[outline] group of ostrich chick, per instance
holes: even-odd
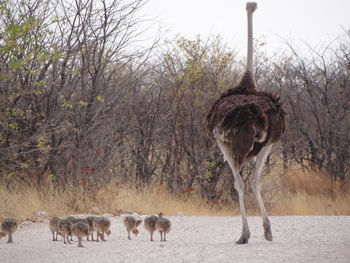
[[[240,175],[241,168],[251,160],[255,162],[254,180],[253,189],[257,199],[263,220],[264,236],[267,241],[273,241],[271,226],[261,195],[261,186],[260,179],[262,169],[272,147],[284,134],[286,127],[286,115],[279,97],[266,91],[258,91],[253,71],[253,37],[252,16],[257,7],[256,2],[249,2],[246,4],[248,32],[247,62],[246,69],[237,85],[227,90],[213,103],[206,116],[204,122],[209,134],[216,142],[232,171],[234,186],[238,193],[240,210],[242,221],[242,231],[241,236],[235,243],[240,244],[247,244],[250,237],[250,232],[248,224],[244,202],[244,182]],[[69,219],[61,220],[50,222],[52,229],[63,236],[64,241],[71,233],[78,237],[80,247],[82,237],[87,236],[93,231],[97,231],[97,242],[99,237],[104,241],[104,233],[109,234],[110,223],[108,219],[89,217],[81,221],[70,223]],[[170,221],[160,216],[149,216],[144,220],[145,227],[150,233],[153,242],[153,231],[159,230],[161,236],[161,241],[166,240],[165,234],[170,230]],[[131,217],[126,217],[124,223],[127,229],[129,240],[131,230],[136,236],[138,232],[137,227],[142,222]],[[12,242],[12,234],[17,226],[12,220],[3,222],[3,231],[9,235],[9,242]]]
[[[105,234],[110,235],[111,233],[110,226],[111,228],[111,221],[107,218],[103,216],[88,216],[84,218],[69,216],[63,219],[56,217],[51,218],[49,222],[49,228],[52,233],[52,241],[58,241],[58,236],[61,235],[64,244],[71,243],[74,235],[78,240],[78,247],[83,247],[82,240],[85,236],[89,242],[91,236],[91,241],[95,241],[93,233],[96,230],[96,241],[106,241]],[[154,242],[153,235],[154,232],[159,231],[161,239],[161,242],[166,241],[166,234],[170,232],[171,228],[171,223],[169,219],[163,217],[163,213],[159,213],[159,215],[152,215],[146,216],[144,223],[144,227],[150,234],[150,240]],[[13,235],[16,230],[18,225],[16,219],[8,218],[2,221],[1,226],[0,238],[8,235],[8,243],[13,243]],[[128,234],[128,239],[131,240],[130,232],[137,236],[140,231],[136,228],[142,223],[143,219],[138,219],[132,215],[126,215],[123,220],[123,222]]]

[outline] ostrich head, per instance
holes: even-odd
[[[247,2],[246,4],[246,8],[247,12],[252,13],[257,9],[257,3],[255,2]]]

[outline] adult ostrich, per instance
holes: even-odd
[[[253,72],[253,45],[252,14],[257,9],[257,4],[253,2],[248,2],[246,6],[248,22],[248,37],[247,60],[246,70],[239,82],[237,86],[228,90],[224,93],[214,102],[205,119],[205,124],[210,136],[215,139],[223,154],[225,160],[227,160],[232,170],[234,179],[234,186],[238,193],[239,199],[240,210],[242,221],[242,234],[236,244],[247,244],[250,237],[250,233],[247,220],[244,202],[244,184],[242,179],[239,174],[241,167],[252,159],[255,160],[254,183],[254,189],[263,219],[264,236],[266,240],[272,241],[271,225],[266,213],[260,192],[261,188],[260,181],[260,177],[263,166],[273,144],[279,140],[285,131],[285,113],[279,98],[269,93],[257,90]]]

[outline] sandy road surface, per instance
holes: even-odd
[[[143,224],[139,227],[140,233],[136,239],[132,235],[133,240],[127,240],[127,234],[120,217],[112,217],[111,237],[105,242],[91,242],[83,241],[84,248],[77,247],[77,240],[70,245],[61,241],[53,242],[47,223],[40,223],[18,229],[14,236],[14,244],[6,244],[7,238],[1,238],[0,243],[0,262],[6,263],[15,262],[82,262],[86,263],[93,262],[197,262],[317,262],[350,262],[350,217],[342,216],[300,216],[270,217],[274,239],[273,243],[263,240],[262,221],[260,217],[248,217],[251,233],[251,237],[248,245],[236,245],[234,241],[239,238],[241,227],[240,217],[168,217],[172,222],[172,229],[167,238],[168,242],[159,242],[160,238],[159,233],[155,233],[155,242],[149,242],[149,235],[145,230]]]

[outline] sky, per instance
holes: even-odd
[[[328,44],[333,40],[343,35],[346,30],[350,30],[350,0],[257,0],[258,8],[254,13],[253,18],[254,38],[259,38],[266,42],[266,49],[273,51],[287,48],[286,41],[303,46],[304,41],[316,49]],[[246,13],[245,6],[248,1],[242,0],[149,0],[146,7],[147,15],[155,18],[157,22],[161,27],[165,38],[172,39],[177,35],[192,39],[199,35],[205,39],[212,35],[220,35],[225,43],[239,53],[245,52],[246,46]]]

